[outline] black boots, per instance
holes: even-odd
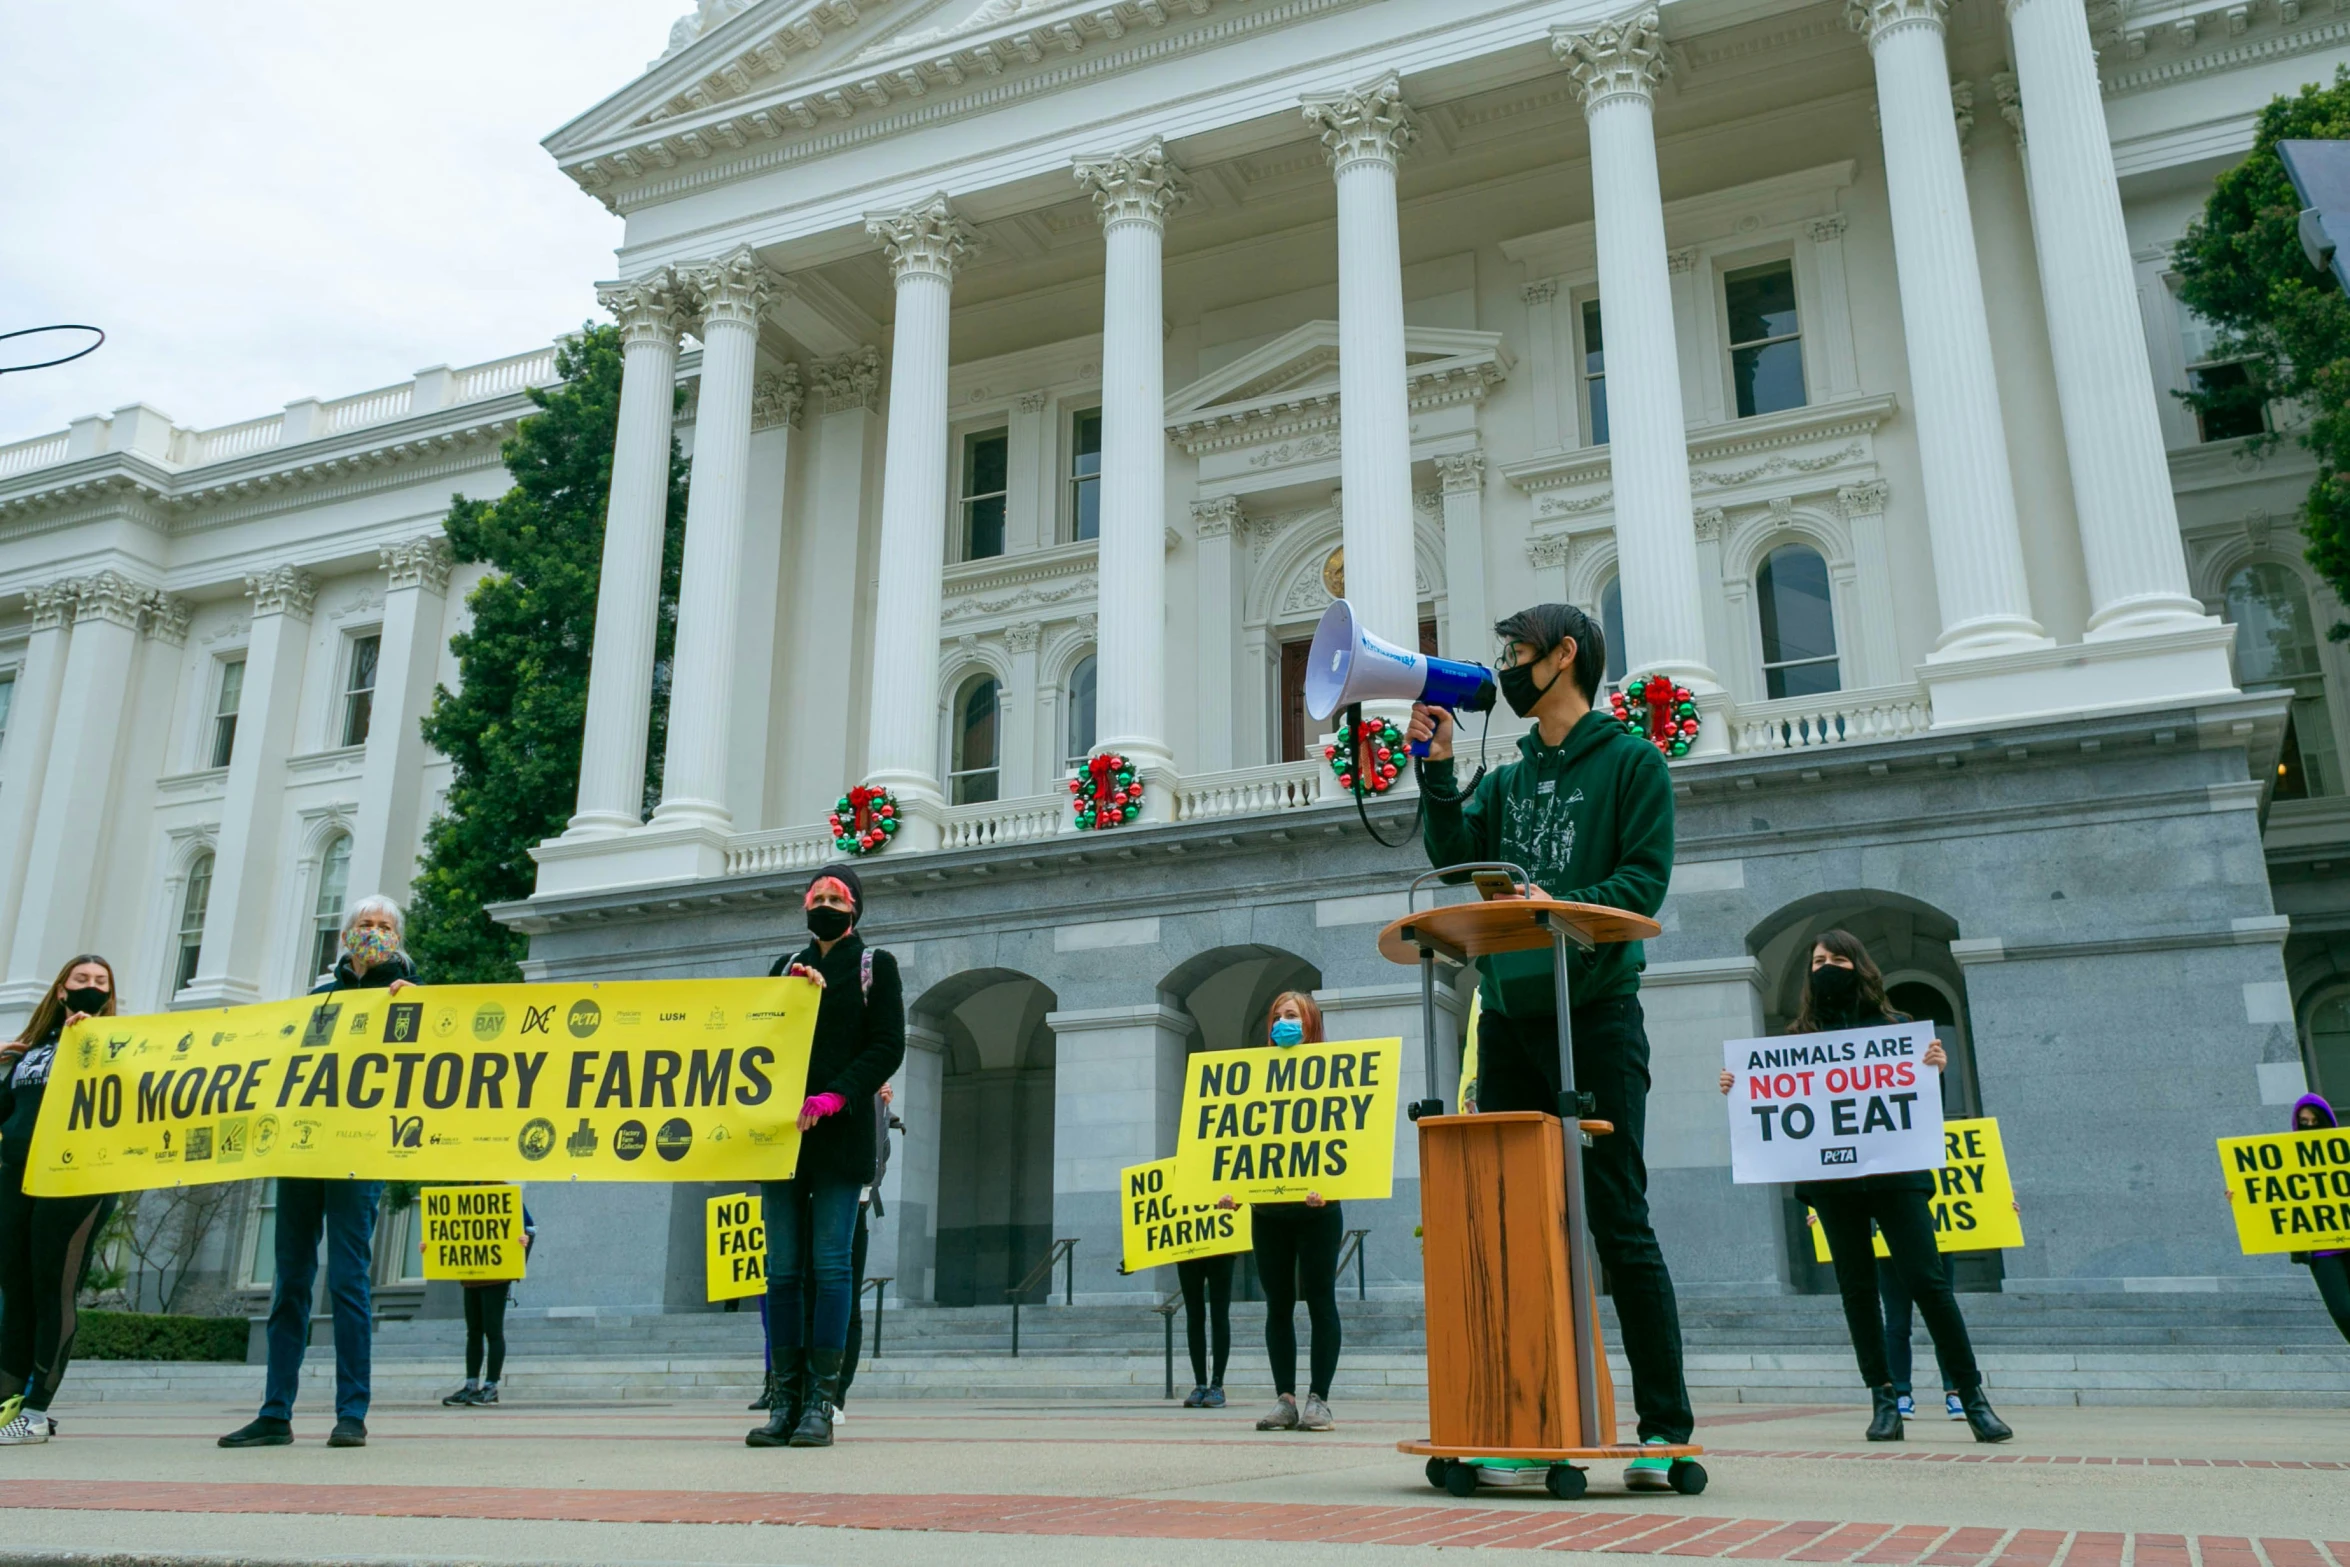
[[[832,1419],[840,1387],[845,1351],[840,1349],[807,1351],[808,1385],[805,1409],[790,1437],[789,1444],[794,1447],[829,1447],[833,1442]]]
[[[1961,1389],[1959,1395],[1964,1415],[1976,1440],[1980,1443],[1999,1443],[2013,1438],[2012,1429],[1991,1409],[1979,1383],[1972,1387]]]
[[[1904,1431],[1897,1393],[1891,1383],[1872,1388],[1873,1412],[1872,1420],[1866,1432],[1866,1440],[1873,1442],[1890,1442],[1904,1440]]]
[[[753,1412],[766,1412],[772,1410],[775,1406],[778,1378],[772,1368],[766,1374],[761,1394],[746,1407]]]
[[[775,1349],[765,1391],[765,1406],[770,1412],[767,1424],[746,1434],[746,1445],[753,1447],[782,1447],[793,1444],[793,1437],[801,1419],[803,1409],[807,1352],[804,1348],[779,1348]]]

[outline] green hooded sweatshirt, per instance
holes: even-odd
[[[1425,847],[1437,867],[1475,861],[1506,861],[1522,866],[1545,892],[1563,901],[1606,905],[1653,917],[1664,902],[1673,860],[1675,811],[1669,769],[1658,750],[1597,709],[1580,720],[1555,748],[1543,745],[1538,727],[1520,739],[1521,759],[1492,769],[1465,800],[1459,794],[1452,760],[1432,761],[1425,766]],[[1505,1015],[1547,1015],[1555,1012],[1552,957],[1546,950],[1479,958],[1482,1005]],[[1637,993],[1644,956],[1642,943],[1622,943],[1573,952],[1569,977],[1575,1007]]]

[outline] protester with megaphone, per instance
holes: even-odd
[[[1406,738],[1429,748],[1419,776],[1426,807],[1424,841],[1434,866],[1503,861],[1522,867],[1545,896],[1654,915],[1664,902],[1674,853],[1674,804],[1668,766],[1654,746],[1593,706],[1606,664],[1604,632],[1578,608],[1554,602],[1519,611],[1495,627],[1505,645],[1496,681],[1512,712],[1535,722],[1519,744],[1520,759],[1491,770],[1464,797],[1454,777],[1452,717],[1444,708],[1416,702]],[[1693,1430],[1674,1289],[1648,1214],[1643,1143],[1650,1054],[1638,995],[1642,945],[1624,942],[1578,952],[1571,961],[1571,1045],[1576,1086],[1595,1101],[1589,1114],[1613,1124],[1613,1134],[1595,1138],[1583,1157],[1590,1236],[1611,1280],[1644,1443],[1686,1444]],[[1548,948],[1481,958],[1478,1110],[1559,1112],[1559,1033],[1551,952]],[[1638,1459],[1624,1476],[1630,1490],[1668,1490],[1668,1460]]]

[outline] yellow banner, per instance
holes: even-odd
[[[767,1287],[763,1200],[757,1193],[738,1193],[711,1197],[706,1204],[706,1299],[715,1302],[761,1295]]]
[[[2247,1254],[2350,1250],[2350,1130],[2323,1128],[2304,1132],[2220,1139],[2217,1145],[2242,1251]]]
[[[1401,1038],[1193,1054],[1188,1061],[1177,1152],[1177,1188],[1186,1199],[1207,1203],[1227,1194],[1241,1201],[1299,1201],[1312,1192],[1330,1200],[1386,1198],[1391,1195],[1401,1053]]]
[[[443,1180],[733,1181],[789,1178],[798,1158],[797,1120],[820,989],[808,979],[704,980],[587,984],[415,987],[392,999],[384,990],[356,990],[231,1009],[85,1020],[62,1037],[26,1165],[25,1190],[37,1196],[92,1194],[263,1177]]]
[[[1243,1202],[1228,1210],[1175,1197],[1177,1160],[1168,1158],[1126,1168],[1121,1172],[1123,1260],[1126,1273],[1191,1259],[1253,1250],[1253,1236],[1249,1206]]]
[[[520,1187],[512,1185],[425,1187],[419,1194],[424,1278],[480,1282],[518,1281],[525,1276],[527,1254]]]
[[[1932,1200],[1938,1251],[1955,1252],[2019,1248],[2026,1245],[1996,1118],[1949,1120],[1944,1123],[1945,1162],[1937,1172],[1939,1187]],[[1816,1261],[1832,1261],[1827,1240],[1814,1211],[1805,1209]],[[1881,1234],[1873,1236],[1874,1255],[1881,1258],[1890,1255]]]

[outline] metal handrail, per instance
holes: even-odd
[[[1343,1273],[1350,1256],[1355,1263],[1358,1279],[1358,1300],[1367,1300],[1367,1286],[1365,1277],[1364,1244],[1370,1231],[1366,1229],[1355,1229],[1345,1232],[1345,1242],[1334,1269],[1334,1277]]]
[[[882,1333],[886,1287],[892,1281],[889,1276],[866,1278],[859,1284],[858,1293],[860,1300],[865,1289],[869,1287],[874,1291],[875,1302],[871,1348],[869,1358],[878,1360],[882,1351]]]
[[[1150,1309],[1162,1316],[1165,1336],[1165,1399],[1175,1399],[1175,1368],[1173,1330],[1173,1320],[1176,1313],[1182,1307],[1183,1297],[1179,1294],[1162,1301]]]
[[[1020,1317],[1021,1297],[1041,1283],[1048,1282],[1053,1268],[1066,1257],[1068,1266],[1065,1287],[1065,1304],[1073,1305],[1074,1248],[1078,1242],[1076,1237],[1056,1238],[1051,1250],[1020,1282],[1006,1293],[1012,1307],[1012,1357],[1018,1358],[1020,1351]]]

